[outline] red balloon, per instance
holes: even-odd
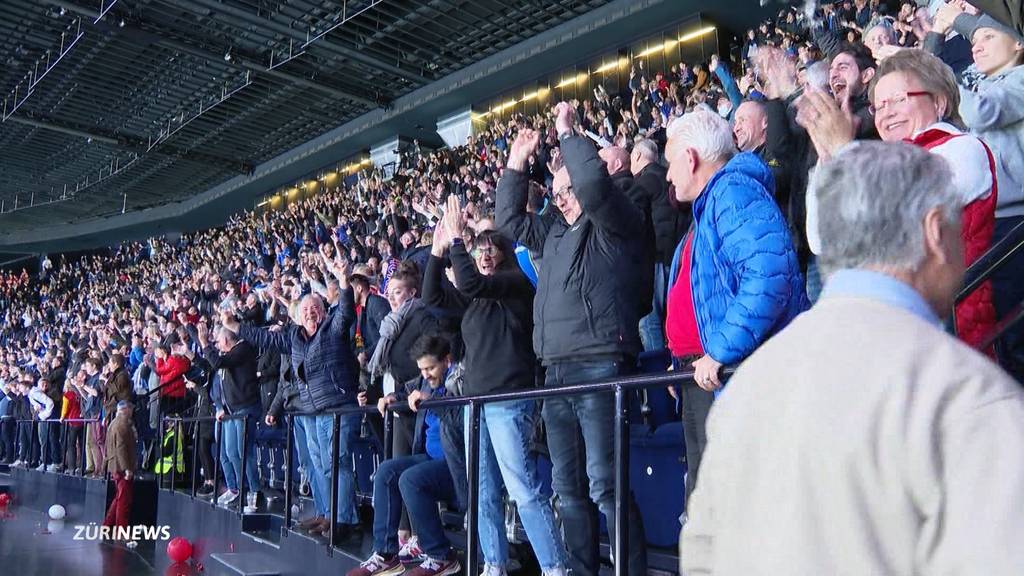
[[[169,541],[166,549],[168,558],[173,562],[178,563],[184,562],[190,558],[192,554],[192,545],[188,540],[182,537],[176,537]]]

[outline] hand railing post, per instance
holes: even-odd
[[[479,485],[479,459],[481,403],[473,401],[469,402],[469,421],[467,459],[468,485],[469,489],[466,516],[467,536],[466,557],[466,574],[472,575],[476,573],[478,563],[479,549],[477,535],[478,531]]]
[[[60,456],[61,464],[65,472],[68,472],[67,451],[68,445],[67,443],[69,435],[69,424],[65,421],[59,421],[61,441],[59,445],[58,452]]]
[[[332,549],[336,544],[336,521],[338,513],[339,503],[338,485],[339,465],[340,439],[340,414],[335,412],[332,416],[332,427],[333,433],[331,449],[330,493],[331,495],[330,503],[329,532],[329,544]]]
[[[293,450],[293,439],[294,429],[293,416],[287,414],[285,417],[286,430],[285,445],[285,468],[284,523],[282,531],[282,536],[287,536],[292,523],[292,504],[293,500],[292,471],[293,458],[292,454]]]
[[[86,462],[87,436],[90,431],[88,422],[80,422],[81,430],[79,438],[79,452],[80,458],[78,462],[78,467],[80,471],[80,476],[85,477]],[[96,472],[94,463],[94,473]]]
[[[627,576],[629,567],[629,525],[630,519],[629,452],[629,421],[627,391],[620,385],[616,385],[615,390],[615,436],[614,440],[615,456],[615,530],[613,543],[615,554],[614,568],[616,576]]]
[[[163,473],[164,459],[164,432],[165,424],[161,413],[158,423],[157,436],[156,440],[158,443],[158,458],[155,470],[159,471],[157,474],[158,489],[164,489],[164,480],[165,474]]]
[[[198,420],[193,421],[193,442],[192,455],[191,478],[191,497],[194,499],[197,493],[197,478],[199,467],[199,429],[202,422]]]
[[[383,417],[384,441],[384,460],[390,460],[393,456],[394,416],[390,410],[385,410]]]
[[[177,484],[177,475],[176,470],[178,461],[181,456],[179,448],[179,443],[181,427],[181,420],[175,420],[171,422],[171,429],[174,435],[172,441],[171,452],[172,450],[170,478],[170,491],[175,491]]]
[[[242,431],[240,447],[241,451],[241,469],[237,474],[238,478],[239,496],[239,510],[240,514],[244,514],[244,509],[246,504],[247,490],[247,485],[246,470],[248,459],[247,441],[249,416],[242,416]]]
[[[221,459],[221,451],[223,448],[223,429],[221,421],[215,419],[212,423],[214,430],[214,439],[216,442],[216,455],[213,459],[214,463],[213,477],[214,489],[211,501],[211,506],[216,508],[219,495],[217,491],[220,477]]]

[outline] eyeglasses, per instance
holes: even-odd
[[[498,253],[498,249],[493,245],[491,246],[486,246],[478,248],[474,248],[471,252],[471,254],[474,258],[478,258],[485,255],[490,257],[494,257]]]
[[[563,187],[553,191],[552,196],[555,200],[562,199],[568,199],[572,194],[573,189],[571,185],[567,185]]]
[[[881,100],[869,106],[869,110],[872,116],[884,111],[891,106],[902,106],[906,104],[911,97],[928,96],[932,96],[931,92],[923,91],[907,91],[909,92],[898,93],[890,98]]]

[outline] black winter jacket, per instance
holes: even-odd
[[[586,138],[575,136],[562,139],[561,150],[582,214],[571,227],[563,218],[546,218],[526,213],[527,178],[524,173],[506,168],[496,193],[496,219],[499,230],[540,255],[537,292],[534,304],[534,349],[544,364],[592,358],[619,358],[640,352],[636,298],[650,299],[650,294],[640,295],[630,290],[629,276],[639,272],[638,263],[630,258],[630,246],[643,240],[643,215],[626,195],[616,190],[592,144]]]
[[[372,356],[380,337],[380,326],[382,321],[391,311],[390,305],[384,297],[374,294],[369,294],[364,307],[350,331],[350,340],[353,344],[355,353],[365,349],[368,357]],[[355,335],[357,324],[362,338],[362,348],[357,347]]]
[[[223,370],[221,384],[221,401],[229,414],[241,409],[260,405],[260,393],[259,383],[256,376],[257,368],[257,360],[256,351],[250,343],[241,339],[230,351],[222,354],[210,343],[204,350],[204,357],[210,364],[212,371]]]
[[[461,316],[461,333],[466,344],[464,362],[465,369],[464,394],[472,395],[534,387],[536,360],[530,341],[533,327],[532,317],[534,288],[513,260],[508,268],[498,270],[492,275],[486,276],[479,274],[475,263],[463,244],[457,242],[450,250],[458,288],[452,285],[444,275],[444,259],[431,256],[424,277],[424,300],[428,305],[445,309]]]
[[[635,177],[633,188],[629,193],[635,202],[640,201],[649,206],[655,235],[655,261],[663,264],[666,268],[670,267],[676,246],[689,226],[689,222],[692,218],[692,211],[675,209],[668,197],[668,185],[665,168],[659,164],[651,162]]]

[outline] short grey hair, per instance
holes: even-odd
[[[805,81],[808,86],[815,88],[821,91],[827,91],[829,86],[829,65],[824,61],[818,61],[806,67],[805,74]]]
[[[839,269],[873,266],[899,270],[916,270],[925,259],[925,247],[922,235],[922,223],[929,210],[940,207],[947,222],[959,223],[964,202],[953,186],[952,169],[944,158],[912,144],[858,141],[847,146],[832,160],[819,166],[811,178],[808,193],[816,195],[818,203],[818,228],[821,239],[820,265],[827,274]]]
[[[667,128],[667,139],[678,146],[681,141],[685,146],[696,150],[700,159],[705,161],[728,160],[738,152],[729,123],[718,114],[704,109],[697,109],[682,116],[672,121]]]
[[[653,141],[649,139],[641,139],[636,142],[633,148],[635,152],[638,152],[643,159],[653,162],[658,162],[659,158],[659,152],[657,144]]]
[[[324,301],[319,295],[314,292],[304,295],[300,301],[300,306],[304,305],[309,301],[322,310],[326,310],[326,305],[325,307]]]
[[[224,325],[220,325],[218,329],[217,337],[222,337],[231,343],[235,343],[239,341],[239,335],[234,331]]]

